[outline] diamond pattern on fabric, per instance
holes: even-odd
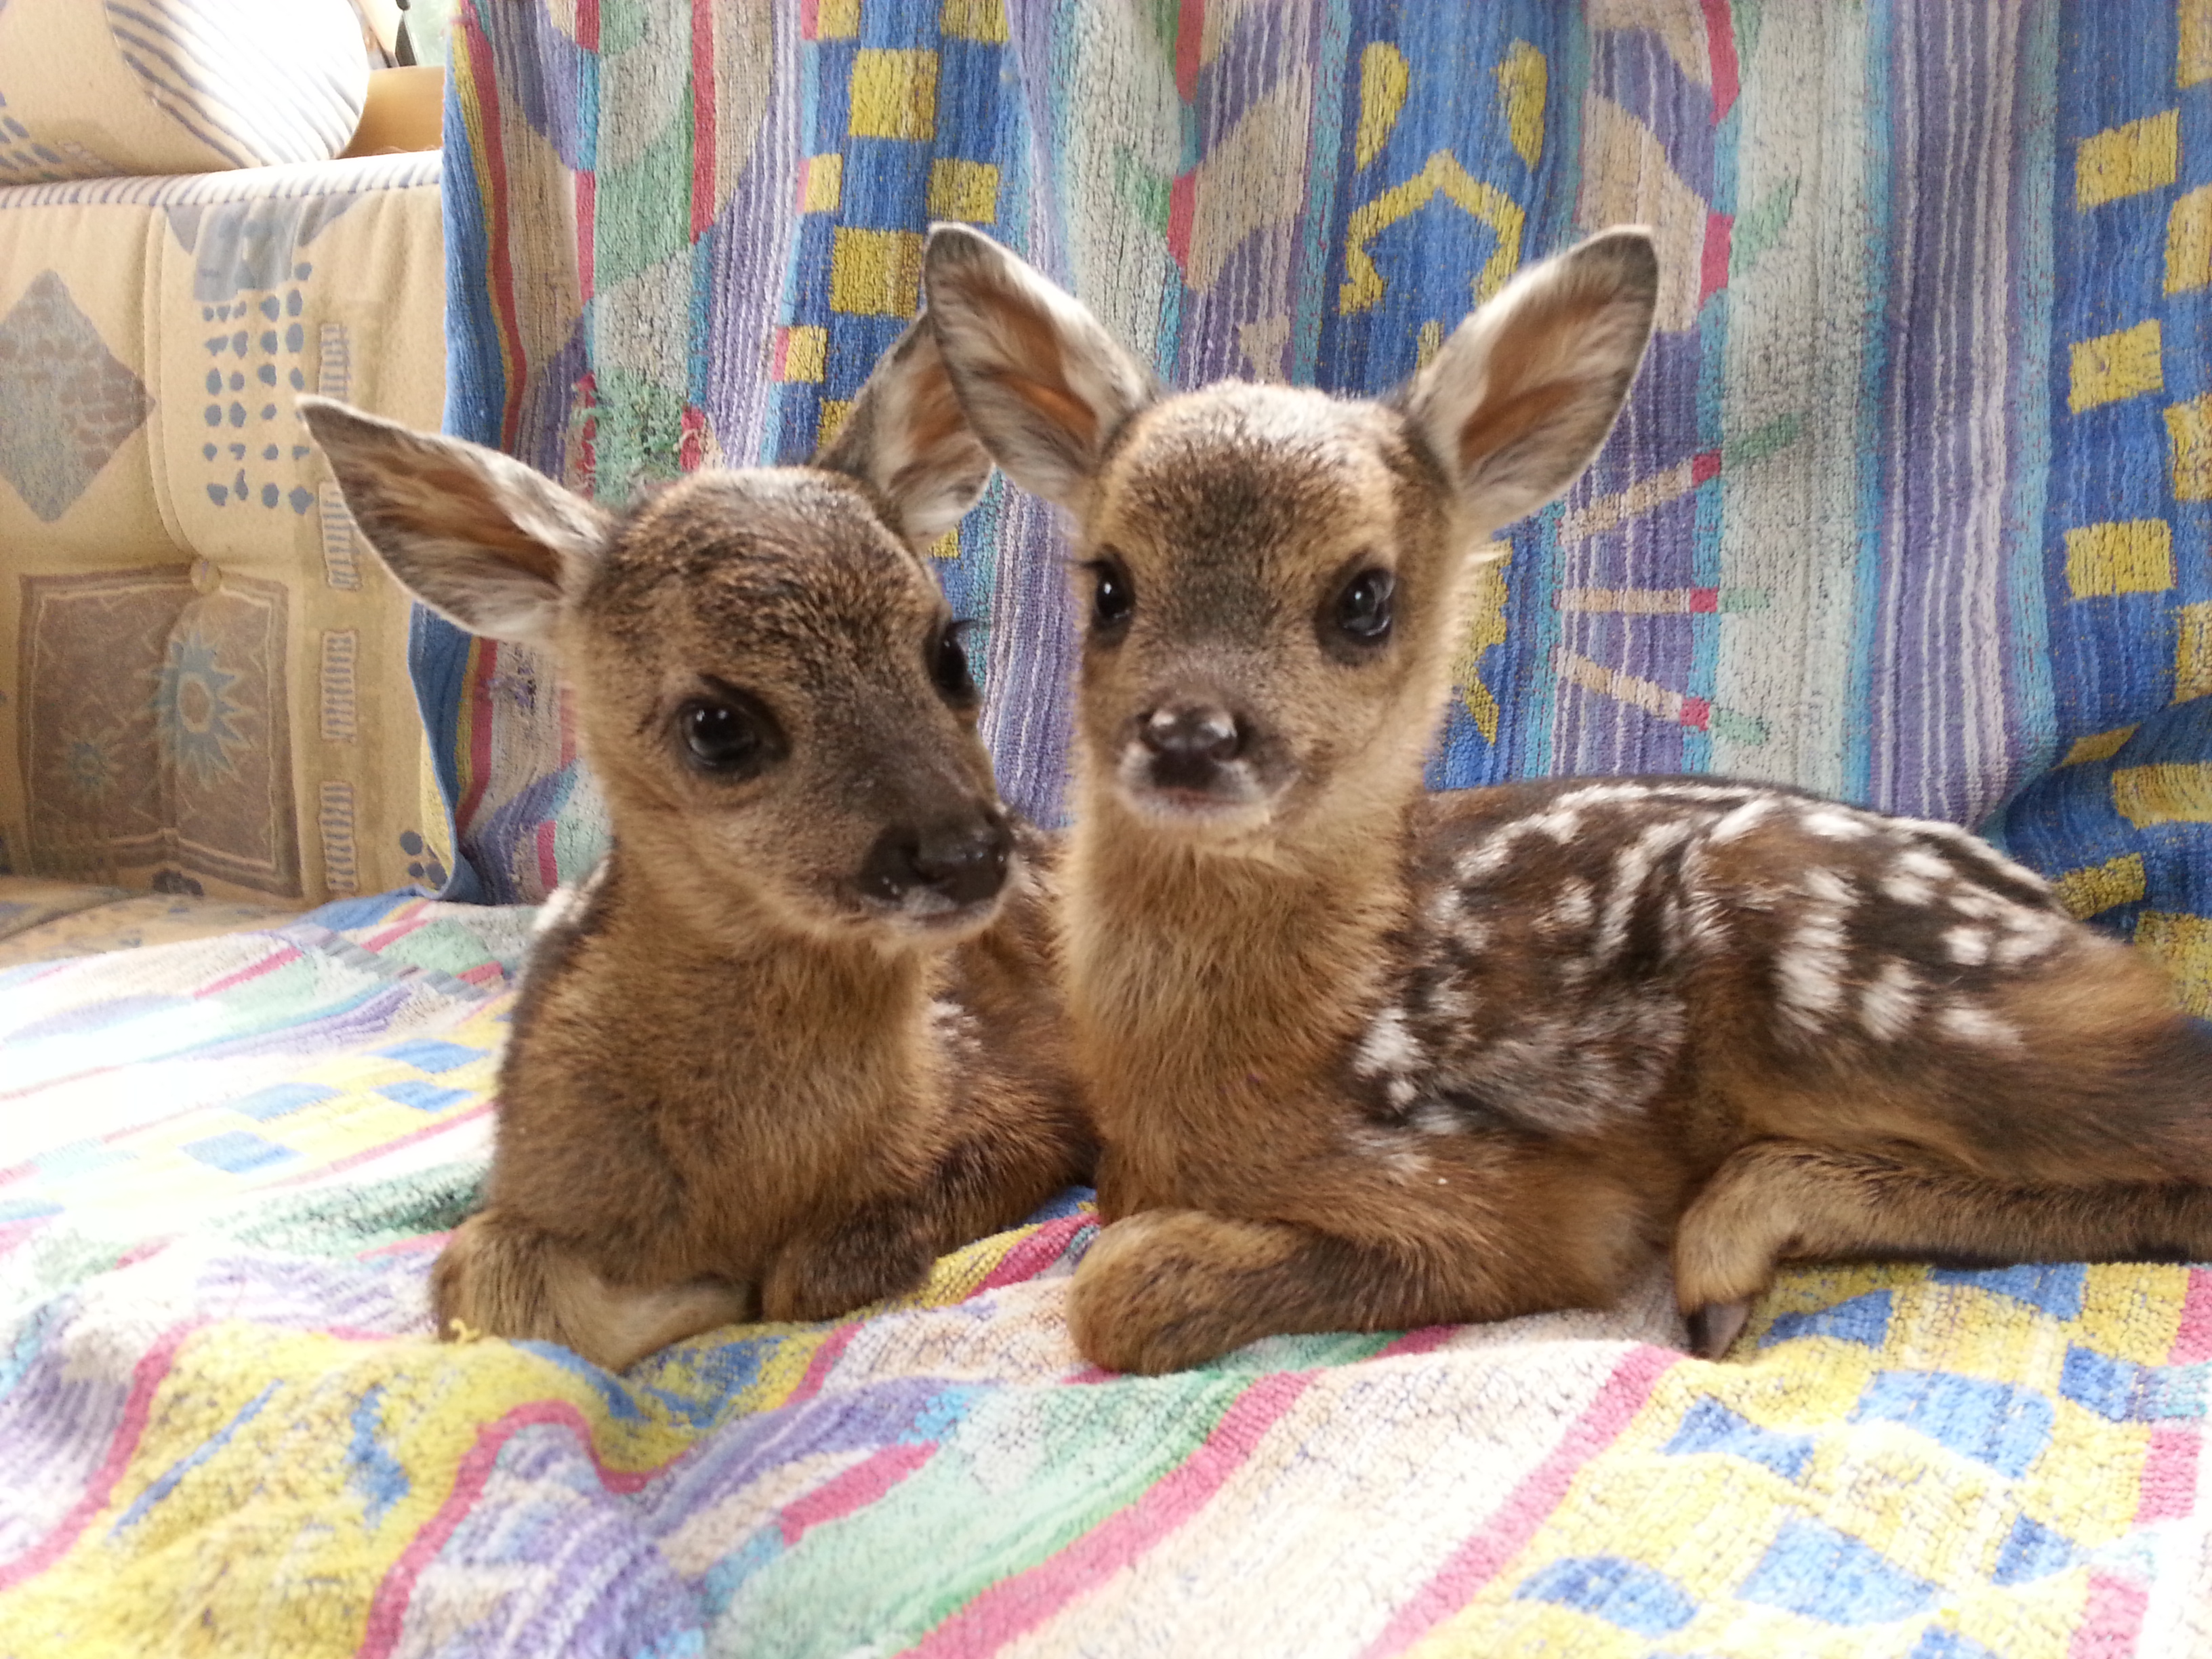
[[[0,324],[0,406],[8,415],[0,429],[0,477],[4,477],[41,520],[53,523],[72,506],[123,442],[143,424],[151,405],[142,380],[110,352],[95,325],[75,303],[59,274],[48,270],[36,278]]]

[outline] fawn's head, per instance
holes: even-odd
[[[415,433],[324,400],[301,400],[362,531],[399,581],[425,605],[475,634],[552,648],[575,696],[583,751],[602,782],[617,840],[694,899],[702,921],[730,910],[813,936],[949,942],[989,920],[1016,854],[975,723],[978,699],[953,619],[921,549],[955,524],[988,481],[990,463],[964,424],[930,331],[916,325],[878,364],[837,436],[808,466],[695,472],[613,516],[509,458],[459,441]]]
[[[1490,556],[1489,533],[1553,500],[1582,471],[1608,434],[1642,356],[1651,325],[1657,271],[1650,236],[1638,228],[1610,231],[1524,272],[1462,324],[1412,383],[1383,401],[1352,400],[1281,386],[1230,383],[1168,396],[1081,305],[1004,248],[970,230],[939,227],[925,261],[929,307],[953,382],[975,432],[1014,482],[1070,509],[1079,522],[1087,625],[1077,729],[1092,811],[1109,802],[1194,845],[1271,846],[1304,825],[1347,822],[1345,809],[1396,803],[1413,791],[1449,684],[1474,568]]]

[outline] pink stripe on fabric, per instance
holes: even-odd
[[[588,1422],[575,1407],[565,1401],[548,1401],[521,1405],[479,1431],[477,1441],[459,1465],[452,1491],[435,1515],[416,1535],[380,1583],[369,1610],[363,1641],[356,1651],[362,1659],[384,1659],[398,1644],[411,1594],[421,1575],[482,1495],[506,1443],[520,1430],[540,1425],[568,1427],[577,1433],[604,1488],[623,1495],[641,1489],[659,1470],[625,1472],[610,1470],[599,1459]]]
[[[887,1446],[825,1483],[823,1486],[784,1507],[777,1520],[786,1547],[795,1546],[808,1530],[852,1514],[879,1499],[930,1460],[938,1448],[934,1441]]]
[[[402,907],[386,918],[377,932],[362,942],[362,948],[374,953],[420,929],[427,921],[428,900],[403,901]]]
[[[357,1259],[365,1261],[441,1251],[451,1237],[451,1231],[441,1231],[407,1237],[358,1252]]]
[[[1376,1359],[1425,1354],[1441,1346],[1462,1328],[1453,1325],[1437,1325],[1408,1331],[1376,1351],[1370,1358]]]
[[[1716,294],[1725,289],[1729,279],[1732,254],[1733,215],[1718,212],[1709,212],[1702,252],[1699,302],[1700,307]]]
[[[715,209],[714,197],[716,173],[717,108],[714,31],[710,0],[692,0],[691,37],[694,165],[690,217],[691,240],[696,243],[712,225]]]
[[[2212,1269],[2191,1268],[2177,1332],[2168,1358],[2168,1364],[2193,1364],[2212,1360]]]
[[[1684,1356],[1650,1346],[1638,1346],[1621,1360],[1596,1396],[1542,1462],[1528,1473],[1482,1529],[1463,1543],[1364,1650],[1364,1659],[1396,1654],[1462,1607],[1513,1559],[1561,1503],[1580,1468],[1619,1437],[1649,1399],[1658,1380]]]
[[[495,1108],[496,1099],[490,1099],[422,1128],[333,1162],[267,1184],[273,1189],[306,1184],[353,1168],[451,1130],[485,1115]]]
[[[1036,1567],[996,1583],[936,1627],[908,1653],[924,1659],[991,1652],[1030,1632],[1157,1545],[1197,1514],[1248,1461],[1259,1443],[1312,1383],[1316,1372],[1278,1372],[1266,1376],[1244,1390],[1224,1413],[1205,1441],[1178,1466],[1136,1499]]]
[[[1097,1224],[1097,1217],[1077,1214],[1040,1224],[1035,1231],[1011,1248],[994,1267],[980,1281],[971,1296],[1031,1279],[1061,1259],[1084,1229]]]
[[[123,1252],[117,1259],[110,1271],[118,1272],[155,1256],[173,1242],[176,1235],[165,1235],[141,1240]]]
[[[1713,121],[1717,125],[1725,118],[1735,101],[1740,91],[1739,62],[1734,36],[1729,0],[1703,0],[1713,94]]]
[[[828,1334],[815,1352],[802,1378],[782,1403],[787,1405],[801,1403],[814,1397],[821,1389],[843,1352],[862,1327],[858,1322],[839,1327]]]
[[[104,1507],[137,1449],[149,1419],[154,1397],[172,1368],[175,1356],[185,1338],[201,1327],[196,1323],[174,1327],[162,1335],[134,1367],[132,1386],[106,1456],[87,1484],[84,1494],[40,1543],[11,1561],[0,1565],[0,1592],[8,1591],[46,1569],[63,1556]]]
[[[2075,1629],[2068,1650],[2068,1659],[2131,1659],[2136,1650],[2136,1642],[2148,1603],[2148,1592],[2142,1588],[2109,1573],[2091,1572],[2082,1623]]]
[[[2187,1516],[2194,1509],[2200,1433],[2193,1428],[2165,1427],[2152,1430],[2140,1479],[2140,1495],[2135,1519],[2137,1525]]]
[[[288,945],[257,963],[200,988],[194,995],[202,998],[212,996],[259,977],[300,959],[302,954],[297,947]]]

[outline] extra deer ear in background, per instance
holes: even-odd
[[[1524,271],[1461,325],[1410,388],[1409,412],[1486,530],[1511,523],[1556,497],[1579,475],[1601,447],[1623,404],[1650,335],[1659,273],[1652,237],[1642,228],[1616,228]]]
[[[917,319],[877,363],[836,434],[815,456],[811,465],[858,478],[870,486],[902,534],[917,547],[925,546],[953,527],[980,496],[989,477],[992,459],[970,429],[950,381],[934,331],[926,316]]]
[[[931,232],[923,269],[928,309],[955,388],[975,432],[1014,483],[1033,494],[1073,507],[1121,424],[1158,395],[1153,376],[1115,341],[1086,308],[1000,245],[963,226],[938,225]]]
[[[598,507],[513,459],[462,441],[421,433],[320,398],[302,397],[297,404],[313,435],[324,450],[356,526],[399,582],[421,602],[471,633],[538,645],[550,644],[562,592],[586,580],[609,542],[611,521]]]

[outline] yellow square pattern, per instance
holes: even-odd
[[[2190,291],[2212,284],[2212,185],[2205,185],[2178,196],[2168,215],[2164,289],[2169,294]]]
[[[2136,733],[2139,726],[2132,724],[2102,732],[2084,736],[2075,741],[2059,764],[2069,766],[2110,758],[2120,750]]]
[[[2179,702],[2212,694],[2212,602],[2175,606],[2172,614],[2177,629],[2175,659],[2173,702]]]
[[[805,164],[804,182],[801,195],[801,211],[809,213],[836,211],[842,202],[842,155],[833,153],[810,157]]]
[[[840,400],[825,398],[821,402],[818,416],[817,449],[823,448],[835,438],[849,413],[854,399]]]
[[[2179,501],[2212,500],[2212,394],[2169,406],[2164,413],[2169,434],[2173,495]]]
[[[2154,318],[2130,328],[2075,343],[2071,349],[2071,374],[2069,407],[2073,413],[2163,388],[2160,325]]]
[[[945,0],[940,14],[940,30],[945,35],[992,44],[1004,44],[1009,38],[1004,0]]]
[[[2160,960],[2172,977],[2181,1003],[2191,1013],[2200,1018],[2212,1018],[2212,920],[2185,914],[2147,911],[2141,916],[2134,939],[2136,945]]]
[[[850,39],[859,34],[860,21],[860,0],[817,0],[814,38],[818,40]]]
[[[2143,898],[2147,892],[2145,867],[2141,854],[2130,853],[2095,866],[2064,872],[2054,884],[2057,895],[2067,909],[2076,917],[2087,917]]]
[[[848,130],[853,137],[927,142],[933,137],[939,56],[932,50],[862,49],[855,52],[850,79]]]
[[[2178,112],[2171,110],[2100,132],[2079,142],[2076,156],[2076,207],[2086,210],[2116,199],[2175,183],[2179,160]]]
[[[2171,528],[2162,519],[2093,525],[2066,532],[2066,573],[2070,592],[2077,599],[2165,591],[2175,585]]]
[[[917,311],[925,242],[921,234],[902,230],[883,231],[838,227],[833,238],[830,302],[833,311],[852,314],[910,316]]]
[[[2177,86],[2185,88],[2212,78],[2212,0],[2178,0]]]
[[[779,379],[787,382],[819,382],[823,379],[826,367],[827,328],[820,325],[792,325],[784,331]]]
[[[1000,170],[994,165],[944,158],[933,162],[927,193],[927,210],[932,219],[985,223],[994,222]]]
[[[2138,829],[2152,824],[2169,823],[2212,822],[2212,763],[2166,763],[2113,770],[2112,782],[2114,808]]]

